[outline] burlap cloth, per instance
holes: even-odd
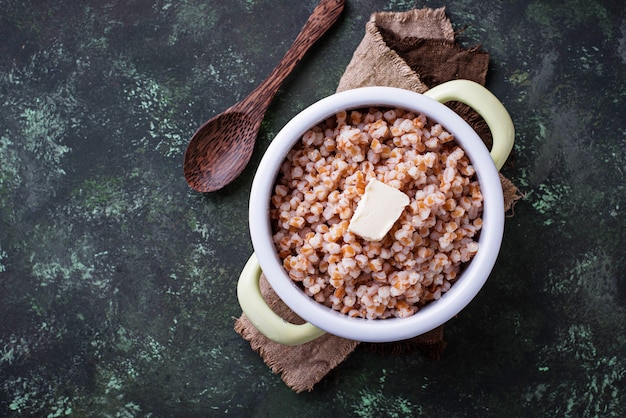
[[[488,69],[489,55],[478,48],[464,49],[455,42],[455,34],[444,8],[436,9],[422,9],[399,13],[383,12],[373,14],[366,26],[365,36],[356,50],[339,83],[337,91],[341,91],[366,86],[391,86],[423,93],[430,87],[454,79],[469,79],[484,85]],[[308,343],[298,346],[287,346],[276,343],[263,336],[243,314],[235,323],[235,329],[261,356],[274,373],[279,373],[284,382],[296,392],[310,391],[326,374],[347,358],[360,343],[328,334]],[[428,333],[399,343],[376,344],[376,348],[382,352],[406,351],[416,347],[431,357],[438,359],[445,347],[443,325]],[[304,322],[276,296],[263,275],[260,281],[262,295],[272,309],[287,321],[298,324]],[[480,116],[463,104],[453,103],[448,105],[462,116],[477,132],[487,145],[491,146],[491,136],[488,128]],[[519,197],[518,189],[507,179],[501,175],[505,199],[505,208],[507,212]]]

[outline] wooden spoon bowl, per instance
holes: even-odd
[[[245,138],[256,138],[262,119],[258,118],[254,120],[246,113],[227,111],[216,116],[204,123],[193,136],[185,154],[184,172],[186,180],[191,187],[200,192],[208,192],[217,190],[233,181],[245,168],[252,154],[254,147],[254,140],[241,140]]]

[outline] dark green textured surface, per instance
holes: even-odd
[[[189,190],[182,175],[182,157],[188,139],[200,123],[245,96],[279,61],[317,2],[284,0],[59,2],[0,0],[0,416],[354,416],[358,417],[451,416],[626,416],[626,280],[625,222],[626,112],[626,5],[614,0],[506,1],[410,1],[348,0],[344,16],[322,41],[315,46],[284,85],[267,113],[251,164],[238,180],[220,192],[204,196]],[[444,6],[465,47],[480,43],[492,56],[487,86],[506,104],[516,125],[515,161],[502,170],[525,193],[507,224],[503,248],[491,278],[479,296],[446,327],[447,350],[437,363],[418,353],[387,357],[359,349],[309,393],[295,395],[231,328],[240,311],[235,294],[236,278],[252,250],[247,225],[247,199],[254,170],[270,140],[297,111],[333,92],[372,12]]]

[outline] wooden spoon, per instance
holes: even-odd
[[[262,120],[269,105],[282,83],[311,46],[336,22],[344,7],[344,0],[322,0],[312,13],[294,42],[278,65],[264,81],[243,100],[205,122],[194,134],[186,150],[183,167],[186,180],[193,189],[200,192],[210,192],[220,189],[235,179],[243,170],[250,159]]]

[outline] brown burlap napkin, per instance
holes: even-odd
[[[365,36],[356,50],[339,83],[337,91],[369,86],[392,86],[423,93],[430,87],[454,79],[468,79],[485,85],[489,56],[478,48],[464,49],[455,42],[455,35],[450,21],[445,15],[445,8],[413,10],[401,13],[385,12],[373,14],[366,26]],[[243,314],[235,323],[235,329],[261,356],[274,373],[280,374],[284,382],[296,392],[309,391],[331,370],[348,357],[359,343],[328,334],[308,343],[298,346],[286,346],[273,342],[259,332]],[[417,348],[433,358],[438,359],[446,345],[443,339],[443,325],[428,333],[399,343],[367,344],[382,352],[390,353]],[[261,291],[264,298],[276,313],[289,322],[299,324],[303,321],[278,298],[262,275],[261,280]],[[482,118],[468,107],[460,103],[448,104],[473,127],[487,145],[491,146],[491,138],[489,130]],[[519,197],[518,189],[507,179],[501,175],[505,199],[505,207],[507,212]]]

